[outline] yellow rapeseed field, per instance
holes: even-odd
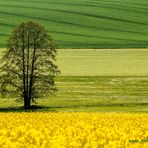
[[[82,148],[80,147],[89,148],[122,148],[127,147],[134,148],[148,148],[148,114],[144,113],[43,113],[37,112],[35,113],[0,113],[0,148]]]

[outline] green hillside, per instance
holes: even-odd
[[[49,31],[59,44],[59,48],[129,48],[148,47],[148,1],[144,0],[88,0],[25,0],[0,0],[0,47],[5,47],[9,35],[14,27],[21,22],[29,20],[34,20],[44,25]]]

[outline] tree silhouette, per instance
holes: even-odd
[[[29,21],[30,22],[22,23],[16,27],[12,33],[8,41],[7,48],[1,60],[0,77],[0,83],[2,96],[22,98],[24,99],[24,109],[30,109],[30,102],[36,98],[43,97],[48,94],[54,92],[56,89],[54,81],[55,76],[59,73],[58,67],[54,63],[56,55],[56,45],[50,36],[45,28],[37,23]]]

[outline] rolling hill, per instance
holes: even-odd
[[[6,47],[6,42],[12,30],[15,26],[23,21],[33,20],[38,22],[44,25],[49,31],[59,44],[59,48],[144,48],[148,47],[148,1],[144,0],[88,0],[26,0],[0,0],[0,47]]]

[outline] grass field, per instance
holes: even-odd
[[[45,110],[52,111],[112,111],[144,112],[148,112],[148,70],[147,66],[148,60],[148,49],[127,49],[121,50],[113,49],[115,50],[91,49],[87,50],[83,49],[59,49],[57,58],[57,62],[61,71],[62,71],[61,75],[57,78],[56,83],[58,90],[54,95],[37,101],[39,105],[46,107]],[[0,111],[7,111],[12,108],[5,109],[5,107],[9,107],[16,106],[21,107],[22,103],[17,103],[16,100],[8,99],[1,99],[0,104]]]
[[[64,50],[60,49],[58,51],[57,63],[62,73],[60,74],[63,76],[148,76],[148,66],[147,68],[148,60],[148,50],[146,49],[121,49],[123,50],[115,49],[86,49],[88,50],[82,49],[71,49],[67,50],[63,49]]]
[[[51,34],[57,41],[59,45],[59,48],[137,48],[141,48],[148,47],[148,28],[147,30],[148,22],[148,1],[144,0],[88,0],[51,0],[13,0],[0,0],[0,47],[6,47],[6,42],[12,30],[15,26],[23,21],[34,20],[44,25],[48,29]]]

